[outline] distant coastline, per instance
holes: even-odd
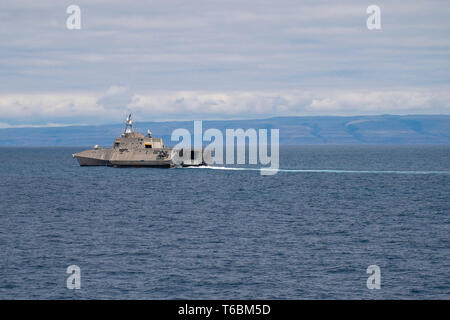
[[[280,128],[280,145],[313,145],[336,144],[450,144],[450,115],[380,115],[378,116],[318,116],[296,117],[276,117],[264,119],[244,120],[203,120],[204,129],[211,127],[217,128],[221,130],[237,128],[253,128],[257,129],[268,128]],[[123,130],[123,123],[107,125],[87,125],[7,128],[0,129],[0,146],[87,146],[96,144],[108,146],[111,144],[111,139]],[[172,131],[177,128],[184,128],[191,130],[193,125],[192,121],[142,122],[137,119],[136,126],[138,131],[144,132],[149,128],[169,143]]]

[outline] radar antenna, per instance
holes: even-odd
[[[125,132],[123,133],[132,133],[133,131],[133,120],[131,118],[131,112],[127,117],[125,121],[126,126],[125,128]]]

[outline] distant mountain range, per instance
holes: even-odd
[[[332,116],[302,117],[280,117],[252,120],[229,120],[203,121],[203,129],[216,128],[225,132],[226,128],[234,129],[239,128],[245,129],[276,128],[280,129],[280,144],[285,145],[320,144],[450,144],[450,115],[410,115],[404,116],[386,115],[378,116],[350,116],[346,117]],[[96,144],[103,146],[108,146],[112,145],[114,138],[122,133],[124,128],[124,124],[115,124],[113,125],[53,127],[27,128],[12,128],[0,129],[0,146],[92,146]],[[149,122],[140,122],[136,119],[136,130],[145,133],[149,127],[154,135],[163,138],[168,146],[176,143],[170,141],[171,132],[177,128],[185,128],[193,132],[193,121]]]

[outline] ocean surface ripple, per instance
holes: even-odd
[[[80,167],[70,155],[84,148],[0,148],[0,299],[7,299],[204,299],[450,299],[450,146],[305,146],[280,148],[280,173],[269,176],[260,175],[257,168],[172,169]],[[81,290],[66,289],[66,268],[73,264],[81,267]],[[381,290],[368,290],[366,268],[374,264],[381,268]]]

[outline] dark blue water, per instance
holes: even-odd
[[[281,168],[295,170],[280,172],[273,176],[261,176],[258,171],[193,169],[122,169],[102,167],[80,167],[70,155],[81,148],[0,148],[0,298],[77,299],[93,298],[158,299],[186,298],[341,299],[369,298],[396,299],[450,298],[450,147],[373,147],[363,146],[341,147],[318,146],[281,148]],[[81,267],[81,290],[66,289],[66,268],[73,263]],[[381,290],[368,290],[366,268],[374,263],[381,268]],[[313,170],[338,170],[323,173]]]

